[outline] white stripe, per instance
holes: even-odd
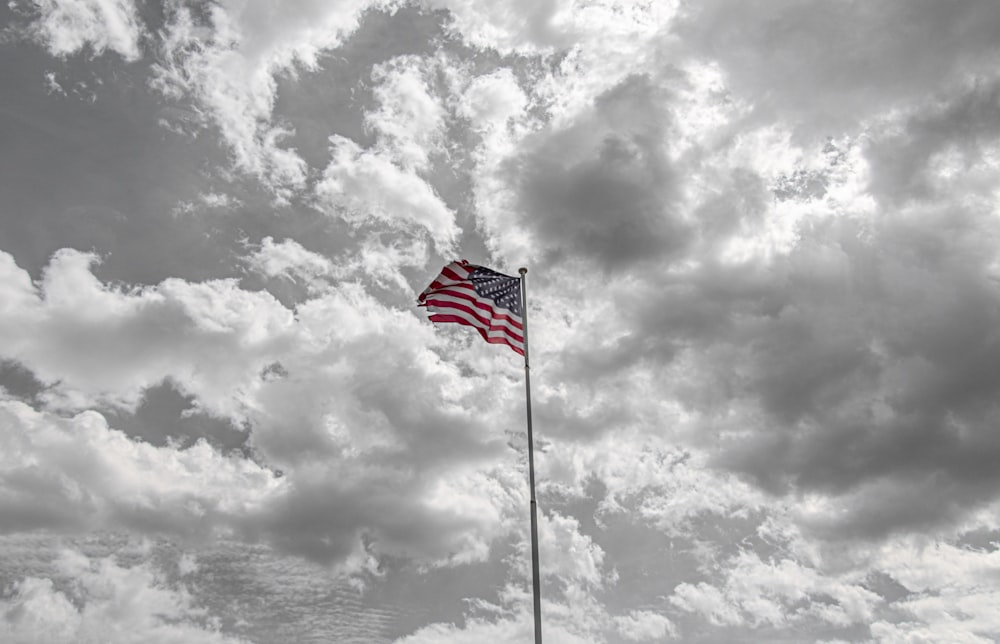
[[[467,278],[471,273],[473,269],[469,267],[463,265],[456,261],[449,264],[446,268],[451,270],[461,277]]]
[[[427,297],[437,300],[456,303],[465,305],[478,311],[485,317],[489,317],[486,311],[474,306],[469,300],[444,293],[436,292]],[[470,293],[477,301],[489,306],[491,310],[508,315],[518,323],[523,325],[522,319],[512,312],[505,308],[493,305],[492,301],[481,298],[472,293]],[[513,326],[511,322],[507,320],[497,318],[493,318],[494,324],[506,326],[519,335],[524,334],[521,330]]]
[[[504,342],[523,350],[523,342],[519,341],[508,334],[505,328],[491,328],[464,311],[448,307],[428,306],[427,310],[432,313],[438,313],[457,316],[465,320],[472,326],[486,331],[488,337],[502,338]]]

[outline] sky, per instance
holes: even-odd
[[[1000,4],[992,0],[680,0],[10,0],[0,15],[0,642],[247,644],[310,642],[429,644],[530,642],[532,615],[523,361],[460,325],[431,325],[415,298],[445,264],[459,258],[511,274],[527,266],[544,637],[551,644],[662,642],[991,642],[1000,639],[1000,30]]]

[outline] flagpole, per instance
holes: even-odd
[[[535,644],[542,644],[541,621],[539,559],[537,524],[537,506],[535,492],[535,483],[533,449],[530,377],[526,288],[525,276],[527,272],[527,267],[522,267],[518,270],[520,274],[521,302],[521,315],[523,323],[524,364],[525,376],[527,427],[529,474],[530,496],[530,522],[533,592],[534,626],[534,638]]]

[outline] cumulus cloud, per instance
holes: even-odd
[[[930,90],[941,91],[969,77],[987,72],[995,60],[998,46],[991,35],[1000,18],[996,5],[985,1],[964,2],[946,10],[932,0],[918,3],[894,2],[868,5],[784,2],[776,4],[713,2],[687,6],[671,30],[682,37],[685,53],[717,63],[725,72],[729,89],[750,101],[763,119],[786,118],[796,125],[842,128],[864,121],[907,100],[923,101]],[[960,39],[941,37],[948,33],[963,33]],[[839,134],[826,128],[824,134]],[[894,28],[905,23],[906,29]]]
[[[540,562],[543,579],[542,606],[545,640],[565,643],[604,642],[612,634],[619,633],[634,641],[650,640],[673,632],[669,620],[647,611],[636,611],[625,616],[612,617],[598,599],[598,594],[615,580],[615,574],[604,566],[604,551],[581,531],[578,520],[555,513],[548,513],[539,517]],[[431,624],[400,640],[398,644],[420,644],[479,641],[514,642],[532,638],[532,596],[524,589],[531,577],[529,547],[526,525],[520,528],[519,563],[513,567],[512,579],[499,591],[499,603],[471,601],[464,625],[446,624]]]
[[[261,179],[283,201],[305,189],[308,168],[302,158],[284,142],[293,132],[274,116],[277,93],[277,75],[294,73],[297,65],[316,70],[320,53],[338,45],[356,29],[362,13],[384,3],[361,0],[331,6],[312,0],[291,4],[274,2],[256,3],[226,2],[215,5],[203,15],[182,5],[174,7],[162,36],[160,57],[155,69],[154,87],[168,97],[193,102],[220,131],[230,150],[237,168]]]
[[[187,393],[197,393],[200,404],[220,415],[240,416],[234,395],[237,390],[254,386],[262,369],[274,361],[275,352],[286,346],[294,315],[268,294],[242,291],[232,279],[193,284],[170,278],[156,287],[129,291],[102,284],[90,270],[96,256],[65,248],[54,255],[37,288],[7,253],[0,253],[0,270],[4,272],[5,298],[0,325],[9,339],[3,350],[3,357],[24,363],[44,384],[52,385],[46,393],[53,404],[80,409],[99,401],[133,408],[140,400],[144,389],[170,377]]]
[[[669,619],[655,612],[644,610],[635,610],[624,616],[615,617],[615,623],[622,637],[629,641],[662,641],[669,638],[675,638],[677,634],[676,627]]]
[[[93,55],[99,55],[108,50],[114,51],[128,61],[137,60],[142,54],[140,42],[146,32],[131,0],[34,0],[35,7],[39,14],[31,28],[35,36],[55,56],[66,56],[74,54],[89,46]]]
[[[65,551],[56,563],[53,577],[26,577],[13,584],[10,595],[0,600],[0,635],[11,644],[46,642],[50,644],[104,642],[111,644],[141,641],[156,644],[187,642],[194,644],[237,644],[247,640],[222,633],[204,608],[196,605],[185,588],[168,582],[157,568],[147,563],[126,567],[109,558],[92,560],[76,551]]]
[[[524,224],[535,231],[547,265],[563,259],[592,261],[609,272],[653,258],[669,257],[684,249],[690,234],[682,214],[676,210],[678,180],[663,147],[668,125],[650,108],[660,102],[655,97],[658,91],[643,77],[636,75],[598,99],[592,114],[585,115],[571,127],[540,137],[538,145],[516,162]]]
[[[442,148],[446,110],[430,88],[435,68],[420,57],[407,56],[396,58],[374,67],[372,71],[372,79],[375,84],[374,97],[379,109],[366,113],[366,124],[378,137],[378,150],[394,159],[404,169],[426,170],[432,154],[440,152]]]
[[[527,97],[509,68],[501,68],[491,73],[471,79],[461,96],[458,106],[458,115],[468,119],[472,128],[484,134],[491,134],[498,131],[503,134],[527,106]]]
[[[652,74],[630,79],[602,95],[576,121],[526,138],[536,144],[520,158],[525,168],[518,188],[527,228],[553,265],[547,269],[546,306],[536,318],[560,330],[549,335],[561,373],[583,391],[596,379],[638,387],[635,367],[650,368],[682,408],[699,416],[701,425],[740,440],[718,446],[716,462],[773,491],[807,490],[834,495],[841,510],[807,520],[826,534],[876,536],[893,530],[944,524],[996,496],[996,481],[978,462],[993,450],[985,429],[995,423],[985,400],[996,390],[992,364],[996,225],[989,206],[996,176],[992,81],[972,82],[954,97],[882,115],[885,134],[800,143],[782,124],[740,121],[746,129],[735,137],[722,124],[717,139],[706,133],[677,145],[657,145],[678,130],[669,114],[690,99],[675,79]],[[604,302],[573,279],[581,266],[612,271],[600,288]],[[606,179],[623,190],[601,189],[601,198],[567,202],[559,193],[578,197]],[[610,413],[588,419],[599,428],[630,416]],[[583,407],[578,403],[553,408],[559,418]],[[735,426],[724,417],[745,418]],[[563,270],[556,260],[573,260]],[[931,494],[939,503],[922,503]]]
[[[504,0],[492,3],[483,3],[470,0],[425,0],[427,5],[436,9],[447,9],[452,19],[452,29],[474,46],[524,54],[542,54],[568,51],[577,48],[588,50],[601,47],[597,41],[601,35],[615,41],[643,35],[645,31],[653,31],[670,17],[675,9],[674,3],[637,4],[625,7],[606,0],[584,3],[567,0],[549,0],[540,3],[523,0]]]
[[[333,276],[336,272],[332,262],[328,258],[308,250],[293,239],[286,239],[278,242],[269,236],[262,239],[259,247],[246,257],[247,265],[251,270],[269,278],[276,278],[303,282],[314,289],[319,288],[322,283],[321,278]]]
[[[252,428],[251,444],[266,462],[287,472],[280,480],[253,463],[223,457],[202,442],[184,451],[135,443],[111,429],[100,415],[88,411],[69,419],[57,418],[10,401],[9,473],[11,513],[24,516],[25,523],[80,528],[105,520],[156,531],[184,531],[219,525],[247,535],[259,534],[284,548],[327,561],[365,560],[365,538],[378,549],[441,562],[485,557],[494,539],[509,532],[518,483],[494,468],[504,449],[499,431],[470,432],[507,407],[488,409],[485,405],[513,394],[478,391],[426,348],[434,342],[430,327],[411,314],[385,307],[356,285],[331,286],[291,312],[266,295],[242,291],[233,282],[196,284],[173,280],[152,288],[127,291],[102,285],[88,269],[94,257],[64,250],[54,258],[38,290],[7,256],[2,324],[9,339],[7,358],[19,361],[48,387],[44,397],[59,408],[78,408],[97,403],[137,404],[146,388],[170,378],[201,409],[235,418]],[[69,459],[73,427],[93,439],[95,454],[120,455],[121,477],[110,463],[101,478],[89,468],[103,459],[94,457],[69,488],[33,467],[23,471],[19,454],[42,452],[58,462]],[[446,501],[460,490],[458,481],[493,497],[490,505]],[[227,481],[257,498],[257,505],[226,500]],[[161,461],[165,470],[147,480],[152,489],[124,484],[144,471],[160,472]],[[78,504],[79,512],[66,511],[75,494],[97,505]],[[259,486],[240,481],[243,475],[260,477]],[[36,503],[42,493],[51,494],[51,503]],[[251,359],[246,350],[254,345],[262,350]],[[88,377],[99,364],[101,377]],[[215,473],[226,480],[204,479]]]
[[[36,411],[20,401],[4,400],[0,402],[0,444],[4,445],[0,464],[0,505],[6,518],[2,529],[6,532],[46,529],[82,531],[113,527],[193,537],[234,530],[237,520],[262,504],[281,489],[282,481],[269,471],[238,456],[224,456],[201,440],[185,450],[172,446],[157,447],[133,440],[108,425],[104,417],[90,410],[69,418]]]
[[[755,555],[743,552],[725,567],[725,585],[720,588],[705,582],[694,584],[685,582],[677,586],[669,599],[672,604],[686,611],[697,612],[713,624],[731,626],[748,625],[755,628],[764,625],[783,627],[794,621],[818,620],[837,627],[869,623],[880,597],[853,580],[838,580],[790,560],[764,562]]]
[[[341,82],[342,74],[320,75],[321,61],[356,34],[371,3],[220,3],[201,11],[172,4],[159,38],[154,88],[219,129],[239,171],[256,178],[291,211],[306,201],[343,234],[332,243],[259,227],[244,261],[249,285],[297,289],[293,305],[233,280],[163,280],[143,288],[104,281],[91,254],[60,250],[37,282],[8,255],[0,255],[0,356],[37,379],[36,410],[7,400],[8,443],[42,463],[58,460],[72,431],[116,457],[106,484],[74,471],[59,479],[10,458],[2,478],[13,517],[57,530],[56,514],[88,527],[86,516],[63,510],[74,490],[101,523],[159,531],[135,506],[159,503],[175,526],[224,529],[315,560],[371,572],[382,562],[416,561],[419,568],[495,564],[512,547],[507,583],[488,601],[471,597],[463,625],[451,615],[414,629],[405,642],[512,641],[530,637],[523,455],[505,447],[505,430],[522,422],[521,374],[509,356],[487,352],[459,329],[433,329],[409,308],[431,256],[457,253],[498,267],[528,265],[547,639],[564,642],[645,641],[725,634],[841,640],[989,640],[998,628],[987,607],[994,599],[997,478],[998,284],[996,10],[994,3],[757,3],[473,2],[438,0],[406,9],[419,30],[384,50],[341,62],[360,83],[341,105],[345,119],[316,138],[332,145],[314,170],[292,149],[293,122],[276,89],[302,90],[295,71],[308,71],[310,82]],[[135,409],[165,379],[200,413],[232,419],[247,431],[246,451],[278,473],[222,456],[206,446],[131,447],[92,408]],[[250,472],[273,487],[254,504],[229,506],[198,494],[211,465],[225,490]],[[126,495],[118,489],[143,466],[168,483]],[[361,50],[400,24],[387,11],[356,44]],[[129,56],[127,43],[87,34],[85,42]],[[260,206],[242,192],[233,212]],[[320,121],[303,109],[295,125]]]
[[[354,226],[360,227],[374,221],[400,231],[427,231],[440,254],[449,253],[457,239],[459,232],[453,212],[441,199],[430,185],[412,171],[402,168],[377,151],[364,150],[351,140],[335,135],[331,140],[334,157],[316,187],[317,196],[321,205]]]

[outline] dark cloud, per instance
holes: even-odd
[[[895,131],[874,137],[866,152],[872,166],[871,187],[872,193],[885,201],[888,207],[898,207],[910,202],[944,197],[940,191],[955,189],[934,180],[939,170],[931,166],[937,161],[951,166],[951,173],[975,173],[975,168],[983,159],[1000,134],[1000,83],[994,78],[979,78],[955,94],[939,98],[940,104],[926,110],[918,110]]]
[[[145,441],[157,446],[165,446],[172,440],[182,445],[189,445],[202,438],[221,451],[226,452],[242,447],[248,439],[247,432],[236,427],[227,419],[216,418],[198,411],[193,396],[183,394],[169,381],[145,389],[141,402],[132,414],[114,409],[106,410],[105,415],[112,426],[128,435]]]
[[[374,106],[372,67],[398,56],[419,56],[431,54],[435,46],[444,44],[445,12],[427,12],[416,6],[405,6],[394,12],[371,11],[366,13],[359,26],[342,45],[320,58],[318,69],[302,71],[278,78],[276,113],[295,129],[288,141],[289,147],[298,151],[311,167],[322,168],[331,160],[329,137],[336,133],[367,147],[374,142],[374,135],[365,125],[364,112]],[[323,109],[317,113],[316,105],[322,105]]]
[[[677,257],[690,241],[691,233],[676,205],[679,178],[665,155],[664,144],[669,117],[659,112],[663,93],[644,76],[634,76],[599,97],[592,111],[567,129],[540,134],[533,148],[517,161],[514,177],[519,186],[525,225],[535,232],[545,253],[545,264],[557,264],[562,260],[594,261],[605,272],[620,271],[647,260]]]
[[[965,75],[991,71],[999,46],[994,35],[1000,27],[1000,6],[988,0],[970,0],[946,4],[931,0],[868,3],[784,2],[699,2],[686,4],[683,18],[673,25],[673,32],[683,38],[691,51],[719,64],[727,75],[727,84],[735,95],[749,99],[763,119],[782,114],[794,128],[805,124],[826,126],[822,136],[833,134],[900,101],[924,101],[930,92],[941,91],[962,80]]]
[[[103,278],[151,285],[169,277],[192,279],[240,275],[246,240],[256,242],[268,235],[306,239],[320,251],[334,256],[345,251],[346,227],[304,203],[276,204],[273,193],[249,177],[231,173],[229,153],[213,128],[206,126],[198,106],[187,100],[162,96],[149,85],[151,61],[126,63],[116,56],[91,57],[81,54],[54,60],[28,42],[1,43],[0,80],[8,97],[0,108],[0,133],[6,153],[0,159],[0,239],[19,264],[37,277],[53,252],[66,247],[96,252],[104,258],[98,270]],[[327,131],[316,144],[327,149],[329,133],[360,119],[360,105],[351,105],[319,123],[294,119],[311,136],[320,125]],[[66,90],[64,94],[47,86],[47,73]],[[297,116],[295,100],[284,106],[292,117]],[[291,78],[281,84],[290,93],[296,86]],[[339,68],[329,74],[339,79]]]
[[[788,288],[793,289],[791,303],[776,316],[757,320],[747,351],[734,348],[743,394],[769,414],[757,433],[720,456],[720,462],[744,472],[771,489],[819,490],[839,495],[884,481],[893,491],[883,499],[899,512],[879,512],[879,496],[866,496],[864,506],[845,508],[841,528],[870,534],[950,520],[963,510],[994,497],[1000,488],[1000,478],[989,464],[1000,456],[995,399],[1000,390],[1000,292],[985,275],[982,244],[970,236],[993,229],[990,220],[959,215],[950,219],[952,230],[965,232],[942,238],[920,212],[885,223],[872,243],[841,246],[850,277],[836,289],[797,291],[795,283],[803,278],[807,266],[793,267]],[[913,241],[920,229],[942,246],[926,253]],[[934,482],[939,502],[921,504],[929,480]],[[730,368],[719,365],[716,375],[724,379]]]
[[[599,2],[564,12],[553,2],[440,2],[365,13],[357,3],[218,1],[208,6],[142,4],[139,49],[89,18],[61,45],[35,31],[0,33],[1,138],[0,280],[0,388],[0,532],[120,530],[188,543],[207,558],[185,563],[228,627],[254,640],[351,639],[321,612],[348,605],[354,625],[371,618],[368,640],[417,632],[412,641],[517,641],[527,616],[524,450],[504,448],[505,429],[523,446],[523,386],[515,359],[458,328],[434,329],[412,307],[412,296],[434,273],[425,228],[476,262],[531,266],[536,452],[552,639],[597,641],[678,630],[679,639],[879,639],[873,623],[904,620],[899,570],[933,578],[913,598],[943,601],[949,619],[985,592],[972,565],[956,583],[935,574],[931,556],[912,565],[901,542],[937,538],[967,521],[983,524],[971,542],[988,549],[1000,486],[1000,300],[996,195],[998,8],[995,2],[687,2],[669,27],[664,2],[621,9]],[[326,583],[338,565],[405,606],[368,614],[370,594],[340,595]],[[244,544],[213,560],[210,541],[223,534]],[[877,598],[856,583],[881,565]],[[48,10],[12,4],[21,26]],[[295,556],[267,569],[257,565],[277,552]],[[991,562],[994,554],[963,552],[967,562]],[[874,548],[844,548],[853,539],[877,540]],[[417,193],[430,210],[405,212]],[[534,57],[535,45],[568,49]],[[339,201],[321,200],[325,180]],[[930,618],[914,616],[914,637]]]
[[[16,361],[10,360],[0,360],[0,386],[10,395],[21,399],[34,401],[40,392],[44,390],[45,386],[35,378],[31,371]]]

